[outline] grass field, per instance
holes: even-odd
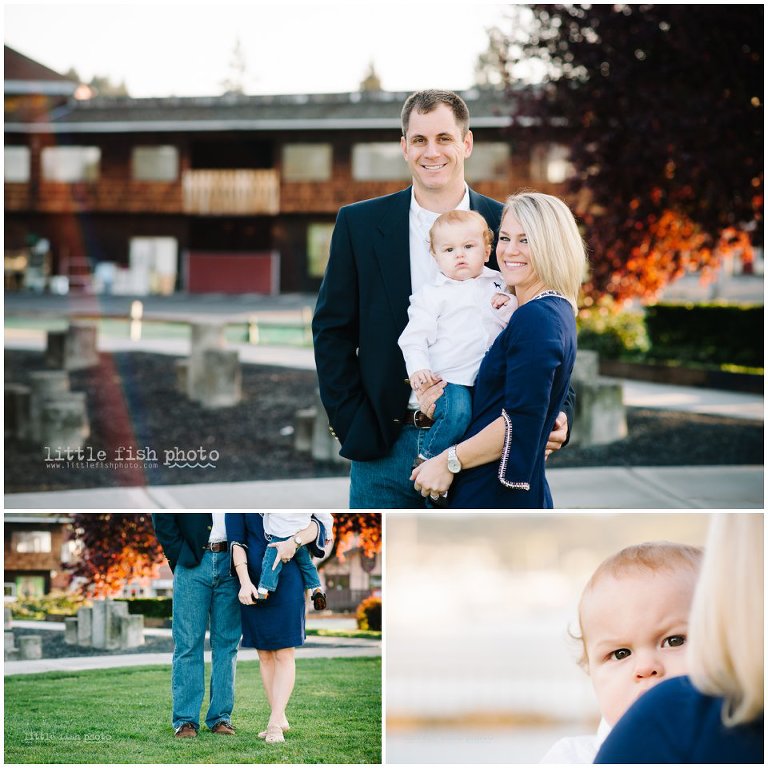
[[[268,745],[256,736],[266,725],[269,713],[260,681],[257,661],[238,663],[233,723],[238,731],[235,737],[216,736],[202,727],[197,739],[174,739],[171,725],[170,666],[11,676],[5,678],[5,763],[309,763],[381,763],[381,658],[353,658],[345,659],[298,659],[296,686],[287,712],[291,728],[284,744]],[[211,672],[206,665],[206,680]]]

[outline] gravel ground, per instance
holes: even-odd
[[[316,378],[314,372],[243,364],[243,401],[235,407],[207,411],[175,392],[175,357],[145,353],[101,354],[99,367],[70,373],[71,391],[87,392],[91,435],[86,444],[94,453],[102,449],[108,456],[106,462],[84,462],[77,466],[47,466],[38,447],[5,437],[5,492],[46,491],[61,489],[339,476],[346,474],[346,466],[314,461],[310,456],[295,451],[291,434],[296,410],[315,403]],[[764,454],[763,425],[728,418],[646,409],[627,409],[629,437],[607,446],[585,448],[569,447],[550,459],[550,467],[715,465],[762,465]],[[25,384],[31,371],[45,369],[42,352],[5,351],[5,381]],[[165,466],[165,451],[219,452],[215,467],[180,468]],[[128,448],[154,450],[157,461],[126,461]],[[123,460],[118,462],[117,448],[124,447]]]
[[[146,636],[144,645],[126,650],[109,650],[65,644],[64,639],[64,633],[60,631],[47,629],[42,630],[19,628],[13,628],[16,648],[19,644],[17,639],[24,636],[39,635],[42,639],[42,658],[78,657],[85,656],[110,656],[128,653],[169,653],[173,651],[173,640],[169,637]],[[206,640],[206,650],[210,650],[210,646]]]

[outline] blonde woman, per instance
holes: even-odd
[[[640,698],[617,724],[598,753],[595,763],[764,764],[763,514],[723,513],[715,516],[710,528],[700,577],[695,594],[689,622],[688,675],[661,683]]]
[[[576,354],[576,308],[579,288],[584,276],[586,264],[585,247],[571,211],[558,197],[529,191],[510,197],[503,209],[496,252],[499,270],[508,287],[514,289],[519,307],[483,359],[475,384],[471,422],[463,440],[415,469],[411,477],[415,488],[424,496],[438,497],[450,489],[449,506],[460,508],[545,508],[554,506],[544,472],[547,441],[565,401]],[[426,413],[427,404],[419,404]]]

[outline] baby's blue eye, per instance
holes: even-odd
[[[611,657],[617,660],[623,660],[631,655],[631,650],[624,648],[615,651],[611,653]]]

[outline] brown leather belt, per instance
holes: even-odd
[[[412,425],[420,429],[428,429],[434,424],[434,420],[429,417],[421,411],[417,409],[408,409],[404,423]]]
[[[215,553],[226,552],[228,549],[228,543],[225,541],[221,542],[217,542],[209,543],[204,546],[204,549]]]

